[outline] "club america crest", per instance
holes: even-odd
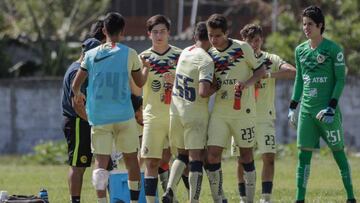
[[[325,56],[321,54],[320,53],[317,57],[317,62],[320,64],[324,62],[325,60]]]
[[[176,66],[176,61],[174,60],[170,60],[172,59],[168,60],[168,65],[172,67]]]

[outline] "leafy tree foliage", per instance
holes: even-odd
[[[349,74],[360,74],[360,48],[359,44],[360,34],[360,15],[358,11],[360,10],[360,0],[323,0],[321,1],[316,1],[315,4],[322,8],[325,18],[325,24],[326,26],[324,36],[335,41],[343,47],[345,53],[347,65],[349,69]],[[271,34],[267,38],[265,46],[267,50],[278,54],[288,61],[294,64],[294,48],[303,41],[306,40],[302,31],[301,13],[304,8],[310,5],[311,1],[281,1],[280,10],[277,27],[278,31]]]
[[[67,58],[70,53],[70,49],[68,45],[68,41],[78,41],[83,39],[89,24],[95,20],[104,13],[109,4],[109,0],[84,1],[78,0],[24,0],[20,1],[8,0],[2,0],[0,3],[1,17],[3,24],[0,28],[0,39],[7,36],[13,39],[18,39],[29,47],[36,56],[34,56],[40,58],[42,71],[42,75],[59,75],[64,71],[64,67],[68,64]]]

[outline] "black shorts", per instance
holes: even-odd
[[[92,159],[91,146],[91,127],[88,122],[80,118],[72,118],[64,117],[63,131],[68,145],[68,163],[70,166],[83,167],[90,167]]]

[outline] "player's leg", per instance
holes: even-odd
[[[266,153],[262,154],[263,165],[262,174],[262,192],[261,203],[265,203],[270,202],[271,198],[272,190],[273,186],[273,182],[275,166],[275,153]]]
[[[240,156],[240,152],[239,148],[236,144],[234,139],[232,136],[231,143],[231,156],[236,157],[237,159],[237,176],[238,190],[240,198],[240,203],[245,203],[246,201],[246,197],[245,182],[243,177],[244,175],[243,168]]]
[[[162,158],[159,164],[158,172],[159,176],[160,184],[164,192],[166,191],[166,189],[169,179],[170,169],[169,164],[171,157],[171,152],[170,147],[167,147],[163,149],[163,151]],[[165,144],[168,146],[169,146],[169,144]],[[166,141],[167,143],[169,142],[167,141]]]
[[[200,117],[196,119],[192,119],[188,118],[185,124],[184,137],[185,143],[185,147],[189,152],[189,161],[190,159],[189,166],[189,198],[191,203],[195,203],[199,202],[200,195],[203,176],[203,163],[204,149],[206,145],[207,136],[207,132],[208,116],[203,116],[205,117]]]
[[[266,120],[264,121],[257,121],[256,126],[256,137],[257,147],[258,151],[262,154],[263,167],[262,172],[262,196],[260,202],[262,203],[266,203],[270,202],[271,198],[272,191],[273,185],[273,181],[275,166],[275,156],[276,150],[275,133],[274,120]]]
[[[168,136],[168,131],[169,127],[168,125],[168,121],[164,119],[154,119],[144,123],[143,140],[141,152],[141,156],[145,161],[145,195],[148,202],[155,202],[155,195],[157,190],[158,180],[158,173],[160,164],[163,154],[164,145]]]
[[[189,161],[190,159],[189,166],[189,189],[190,193],[189,195],[190,203],[198,203],[199,201],[203,176],[203,170],[202,172],[203,164],[203,159],[202,154],[203,150],[201,149],[190,149],[189,152]]]
[[[214,146],[212,145],[207,147],[207,165],[204,167],[206,171],[207,169],[207,174],[212,195],[214,203],[221,203],[222,201],[222,192],[223,176],[221,166],[221,157],[223,149],[223,147],[219,146]]]
[[[189,174],[189,170],[188,165],[187,165],[182,174],[181,178],[185,187],[189,193],[189,179],[188,181]]]
[[[162,201],[163,203],[167,203],[176,202],[176,197],[175,199],[176,193],[176,187],[178,183],[179,182],[184,170],[188,164],[189,161],[188,156],[188,152],[185,148],[184,139],[184,130],[183,125],[179,116],[175,116],[173,115],[171,116],[170,117],[170,128],[169,126],[170,132],[170,140],[172,141],[171,146],[173,146],[177,148],[177,154],[178,154],[175,160],[173,161],[170,172],[169,179],[166,190],[162,197]]]
[[[123,152],[123,156],[125,165],[128,172],[128,184],[130,195],[130,203],[137,203],[139,199],[140,189],[141,185],[140,184],[140,168],[138,162],[138,151],[140,146],[138,136],[138,132],[135,119],[131,119],[131,120],[124,122],[114,124],[114,129],[115,127],[114,133],[115,147],[117,151]]]
[[[230,138],[230,131],[227,124],[227,119],[219,118],[212,116],[210,120],[208,129],[207,152],[206,164],[204,167],[207,173],[208,179],[214,203],[221,203],[222,201],[223,190],[222,187],[223,181],[223,177],[221,168],[221,164],[222,152],[227,143]]]
[[[162,201],[163,203],[167,203],[176,202],[176,190],[178,182],[179,182],[184,170],[188,164],[189,162],[188,154],[187,150],[178,148],[178,154],[175,160],[173,161],[170,172],[168,184],[165,192],[162,197]]]
[[[328,145],[331,150],[332,150],[333,156],[339,168],[343,183],[345,190],[346,190],[348,202],[354,202],[355,200],[352,183],[351,172],[350,166],[346,155],[344,149],[344,135],[342,125],[341,116],[341,112],[336,112],[335,119],[334,117],[334,122],[330,124],[326,124],[319,122],[318,123],[323,132],[322,136],[325,141]]]
[[[98,203],[107,203],[106,194],[106,189],[108,184],[109,172],[106,170],[109,162],[109,158],[112,151],[113,141],[113,125],[111,124],[109,125],[104,125],[92,126],[91,131],[91,145],[95,160],[95,163],[92,175],[92,182],[97,194],[98,199]]]
[[[239,155],[237,158],[237,176],[238,186],[238,190],[240,197],[240,203],[246,202],[246,190],[244,177],[244,173],[243,164]],[[236,150],[239,151],[239,150],[240,149]],[[240,155],[240,152],[239,153]]]
[[[241,161],[244,173],[243,178],[244,176],[245,183],[246,199],[248,203],[252,203],[254,200],[256,180],[256,174],[254,161],[253,156],[253,148],[255,144],[255,118],[249,118],[247,119],[237,120],[233,120],[231,124],[231,128],[235,143],[239,148]]]
[[[140,186],[141,188],[140,181],[140,169],[139,165],[137,161],[137,152],[132,152],[134,153],[123,153],[125,166],[128,172],[128,185],[130,192],[130,202],[133,203],[138,202],[140,191]]]
[[[91,128],[87,122],[78,118],[74,119],[70,118],[64,118],[64,124],[63,129],[65,137],[67,141],[68,147],[68,155],[69,157],[68,162],[70,166],[68,174],[68,182],[71,202],[75,203],[79,203],[81,198],[81,192],[83,179],[83,175],[85,171],[86,167],[90,167],[91,163],[92,156],[91,149],[91,145],[90,130]]]
[[[246,148],[240,147],[241,161],[244,173],[243,177],[244,177],[245,184],[246,196],[247,203],[252,203],[254,200],[255,191],[256,179],[256,174],[254,161],[253,156],[253,148]]]
[[[300,112],[298,125],[297,132],[297,147],[299,148],[298,153],[298,161],[296,179],[297,188],[296,195],[296,202],[305,202],[305,197],[308,179],[310,175],[310,167],[312,155],[312,150],[319,148],[319,135],[322,133],[318,129],[316,125],[316,119],[311,114]]]

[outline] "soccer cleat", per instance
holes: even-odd
[[[163,194],[162,199],[162,203],[177,203],[176,198],[175,200],[174,194],[171,188],[166,189],[166,192]]]
[[[305,201],[303,200],[296,200],[295,203],[305,203]]]
[[[348,203],[356,203],[356,199],[349,199],[345,202]]]
[[[246,203],[246,196],[240,196],[240,203]]]

